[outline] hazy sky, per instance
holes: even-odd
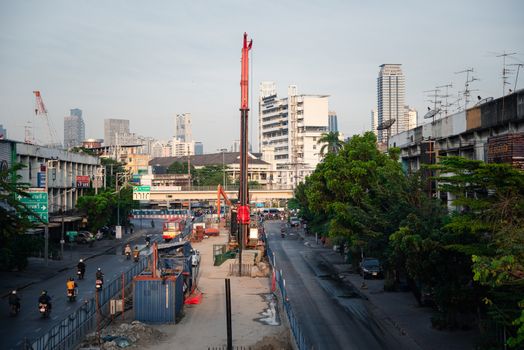
[[[370,111],[376,104],[376,80],[381,63],[401,63],[406,79],[406,103],[416,108],[423,115],[429,103],[424,91],[453,81],[453,95],[463,88],[465,76],[453,73],[470,66],[475,69],[474,76],[481,80],[471,84],[475,95],[500,97],[502,93],[502,59],[495,56],[504,51],[518,53],[507,59],[507,63],[524,63],[524,1],[479,1],[307,1],[197,1],[101,1],[36,1],[0,0],[0,124],[7,128],[9,138],[23,140],[25,122],[34,119],[34,90],[40,90],[59,138],[63,139],[63,119],[71,108],[82,108],[86,127],[86,137],[103,138],[103,119],[108,118],[130,119],[131,132],[163,139],[170,139],[174,133],[174,115],[190,111],[193,116],[193,133],[195,140],[204,142],[204,152],[212,152],[221,147],[227,147],[239,137],[240,59],[243,31],[253,38],[252,65],[252,135],[256,139],[258,85],[262,80],[276,81],[279,94],[283,97],[289,84],[297,84],[299,93],[330,95],[329,106],[338,113],[339,129],[347,135],[370,129]],[[524,88],[524,70],[520,70],[519,88]],[[35,132],[38,139],[47,131],[39,127]],[[512,89],[516,78],[514,72],[509,79]]]

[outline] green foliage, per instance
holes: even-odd
[[[188,166],[187,162],[174,162],[167,168],[167,173],[172,174],[188,174]],[[191,165],[191,174],[194,174],[195,170],[194,166]]]
[[[124,166],[125,164],[117,161],[111,158],[101,158],[101,166],[105,166],[106,176],[107,187],[111,189],[116,189],[116,173],[123,173],[126,171]]]
[[[436,178],[441,193],[450,193],[454,210],[450,212],[440,200],[429,197],[425,192],[427,180],[420,174],[405,175],[398,162],[399,154],[398,149],[390,149],[387,155],[377,151],[374,134],[356,135],[337,152],[328,152],[314,172],[296,187],[292,204],[300,209],[300,215],[307,219],[312,230],[348,242],[353,253],[363,250],[367,256],[374,255],[383,259],[387,270],[397,276],[406,274],[415,286],[432,289],[439,312],[435,322],[440,327],[458,328],[471,327],[474,317],[479,314],[505,329],[509,335],[508,345],[519,348],[524,342],[524,173],[508,165],[502,164],[488,164],[457,157],[441,157],[438,165],[428,166],[439,174]],[[387,286],[392,289],[394,284],[392,279]]]
[[[329,132],[321,135],[321,136],[317,142],[319,144],[324,144],[320,150],[320,154],[322,155],[326,155],[324,154],[329,153],[336,154],[343,147],[343,143],[339,138],[339,132]]]
[[[194,185],[203,186],[216,186],[219,184],[223,184],[224,176],[224,168],[220,165],[211,165],[209,166],[205,166],[199,169],[192,170],[192,180]],[[225,179],[227,184],[231,184],[229,183],[227,173]],[[186,169],[187,171],[187,164]]]

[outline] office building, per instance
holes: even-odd
[[[176,127],[175,134],[175,138],[183,142],[189,142],[193,141],[192,138],[191,115],[190,113],[177,114],[175,118]]]
[[[67,149],[74,147],[81,146],[81,145],[85,138],[85,125],[84,121],[82,117],[82,111],[79,109],[70,109],[70,116],[64,117],[64,148]]]
[[[195,142],[195,146],[194,154],[197,155],[202,155],[204,154],[204,150],[203,143],[201,142]]]
[[[265,82],[260,84],[259,97],[259,146],[264,159],[274,165],[276,170],[273,182],[279,184],[295,186],[304,180],[306,176],[312,173],[321,159],[320,150],[322,146],[317,143],[322,134],[328,132],[328,95],[314,95],[298,94],[296,85],[288,86],[287,98],[277,98],[276,86],[274,82]]]
[[[130,134],[129,120],[121,119],[104,119],[104,143],[106,146],[119,145],[123,144],[119,139],[119,135],[121,139],[124,134]]]
[[[175,138],[174,138],[172,142],[172,149],[171,156],[175,157],[179,157],[191,155],[194,155],[195,148],[195,144],[193,141],[189,142],[180,141],[179,139]]]
[[[375,135],[377,138],[378,140],[378,135],[379,131],[377,130],[378,124],[378,112],[376,108],[372,110],[371,111],[371,130]]]
[[[377,81],[377,102],[378,112],[377,121],[379,125],[387,121],[395,120],[390,129],[391,135],[395,135],[408,129],[408,122],[405,117],[404,109],[405,91],[405,79],[401,68],[401,64],[381,64],[379,74]],[[386,142],[387,130],[380,130],[378,133],[378,142]]]
[[[418,113],[416,109],[412,108],[409,106],[405,106],[405,110],[404,108],[405,114],[405,120],[407,121],[407,125],[408,125],[406,130],[409,130],[417,127],[418,123]]]
[[[338,124],[337,115],[335,111],[329,111],[328,116],[328,131],[331,132],[338,132]]]

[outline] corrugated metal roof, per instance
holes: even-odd
[[[212,154],[194,155],[190,156],[190,161],[193,166],[199,166],[222,165],[224,160],[225,165],[232,164],[239,164],[239,152],[225,152],[223,155],[221,152]],[[149,161],[149,165],[154,166],[162,166],[166,167],[170,166],[173,162],[187,162],[187,155],[182,157],[160,157],[154,158]],[[255,157],[252,153],[248,161],[251,164],[270,164],[260,159]]]

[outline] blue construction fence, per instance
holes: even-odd
[[[98,322],[99,324],[109,313],[110,300],[121,295],[123,289],[130,285],[134,277],[141,273],[148,266],[148,258],[142,258],[130,269],[118,278],[105,285],[98,295],[85,301],[84,304],[62,320],[58,322],[45,334],[36,340],[26,340],[23,348],[34,350],[48,350],[55,349],[62,350],[73,349],[80,344],[87,334],[95,330]]]
[[[269,246],[267,246],[267,255],[274,274],[275,272],[277,286],[280,291],[282,299],[283,307],[286,313],[287,317],[293,336],[296,345],[299,350],[306,350],[310,348],[304,335],[300,328],[299,322],[298,321],[294,314],[291,304],[288,299],[285,284],[285,280],[282,271],[277,268],[277,260],[275,255]]]

